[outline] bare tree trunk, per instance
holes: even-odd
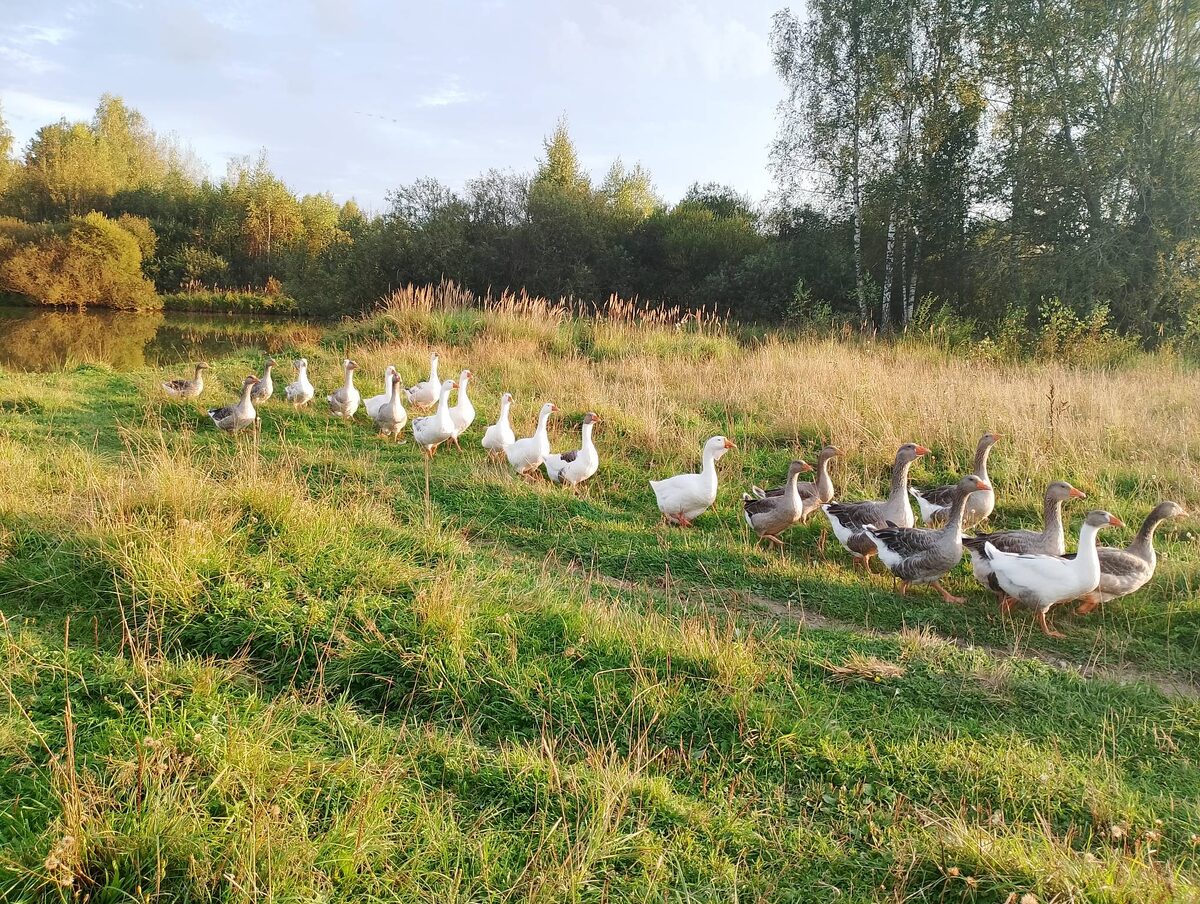
[[[890,329],[891,323],[891,305],[895,256],[896,222],[895,207],[894,202],[889,211],[884,274],[880,313],[880,321],[881,329],[886,330]]]
[[[921,245],[921,233],[914,225],[912,229],[914,236],[912,255],[908,276],[908,284],[905,291],[902,315],[902,321],[905,326],[911,321],[914,312]]]
[[[861,323],[865,324],[867,320],[867,304],[863,272],[862,243],[863,222],[861,196],[860,171],[860,131],[856,113],[854,123],[852,174],[853,205],[854,215],[854,234],[853,238],[856,298]],[[856,87],[856,99],[858,91]],[[856,86],[858,80],[856,75]]]

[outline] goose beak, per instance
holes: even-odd
[[[1087,495],[1080,490],[1076,488],[1072,487],[1069,494],[1069,498],[1086,499]]]
[[[1120,518],[1114,515],[1110,515],[1109,521],[1108,523],[1113,526],[1124,527],[1124,522]]]
[[[726,439],[724,443],[724,448],[728,450],[735,450],[738,448],[734,442],[728,439]]]
[[[992,432],[993,441],[997,441],[1003,438],[1004,434],[997,432]]]
[[[557,405],[552,404],[550,409],[552,413],[556,413],[560,410],[559,409]]]
[[[919,457],[930,453],[931,451],[928,447],[918,444],[916,447],[916,453]]]
[[[977,480],[977,490],[991,490],[992,486],[987,481],[981,480]]]
[[[804,461],[802,468],[800,469],[801,473],[809,473],[814,471],[814,469],[811,465]]]
[[[459,385],[458,381],[452,381],[452,389],[458,389]]]

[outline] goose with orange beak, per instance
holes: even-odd
[[[715,502],[718,489],[716,462],[730,450],[738,448],[733,442],[725,437],[718,435],[707,440],[703,448],[702,468],[700,472],[676,475],[665,479],[649,482],[656,497],[658,507],[667,523],[686,528]]]
[[[989,489],[989,484],[974,474],[964,476],[955,484],[947,520],[939,529],[888,527],[883,529],[868,524],[864,530],[876,547],[880,559],[892,574],[901,580],[900,593],[904,597],[910,584],[929,584],[940,593],[945,602],[958,604],[964,602],[964,598],[952,595],[941,585],[941,579],[959,563],[963,554],[962,525],[964,511],[972,494]]]
[[[1047,613],[1054,605],[1088,595],[1095,591],[1101,579],[1101,569],[1096,540],[1098,531],[1107,526],[1124,526],[1119,518],[1106,511],[1098,510],[1088,513],[1081,528],[1077,554],[1071,559],[1056,556],[1004,553],[990,543],[984,543],[984,553],[990,559],[994,575],[1004,593],[1002,611],[1009,613],[1018,604],[1033,610],[1042,632],[1048,636],[1062,638],[1062,634],[1051,629],[1046,620]]]
[[[988,458],[992,447],[1004,434],[989,432],[982,435],[978,443],[971,472],[988,484],[988,489],[975,492],[969,497],[963,516],[963,528],[969,530],[987,519],[995,508],[995,496],[987,469]],[[927,526],[936,527],[946,523],[954,498],[956,483],[923,489],[912,487],[909,493],[916,499],[922,520]]]
[[[581,427],[581,449],[545,456],[544,463],[547,474],[551,481],[575,487],[587,480],[597,472],[599,463],[598,452],[593,440],[593,428],[602,421],[593,411],[584,416]]]

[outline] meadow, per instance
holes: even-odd
[[[959,608],[920,588],[902,600],[889,577],[855,572],[819,517],[787,534],[784,554],[757,547],[739,515],[743,489],[779,482],[791,458],[839,445],[834,479],[842,499],[877,497],[898,444],[919,441],[934,450],[913,469],[915,483],[944,482],[964,472],[982,431],[1004,432],[989,462],[999,501],[992,526],[1036,526],[1045,483],[1066,478],[1090,497],[1068,510],[1071,536],[1087,507],[1108,507],[1129,525],[1101,536],[1120,545],[1161,498],[1200,507],[1200,466],[1192,459],[1200,375],[1169,356],[1141,356],[1116,369],[998,361],[915,338],[890,342],[743,331],[708,317],[646,316],[616,302],[594,317],[524,296],[473,307],[452,292],[410,291],[369,315],[325,328],[275,329],[211,360],[210,387],[195,405],[162,398],[163,370],[74,362],[55,374],[0,372],[0,898],[7,901],[775,901],[1159,902],[1200,900],[1200,569],[1192,521],[1159,532],[1160,570],[1149,587],[1085,617],[1051,613],[1064,641],[1041,636],[1026,612],[1004,617],[961,565],[947,586],[970,599]],[[414,445],[381,442],[361,413],[357,425],[271,401],[256,435],[222,436],[205,418],[265,356],[306,357],[320,393],[338,385],[342,356],[355,358],[364,395],[375,393],[390,362],[410,384],[426,376],[430,349],[439,350],[444,377],[469,366],[478,418],[461,451],[444,450],[427,466]],[[517,435],[529,432],[542,401],[557,402],[553,447],[574,449],[583,413],[598,412],[601,471],[579,492],[515,478],[477,445],[503,391],[513,392]],[[719,502],[688,531],[662,526],[646,480],[698,467],[701,442],[720,432],[740,447],[721,460]]]

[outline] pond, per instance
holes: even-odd
[[[20,371],[60,371],[82,363],[104,363],[120,371],[162,367],[229,354],[242,349],[255,349],[271,353],[296,344],[316,342],[320,335],[320,324],[289,318],[236,315],[180,313],[137,313],[94,310],[79,311],[56,309],[0,306],[0,367]]]

